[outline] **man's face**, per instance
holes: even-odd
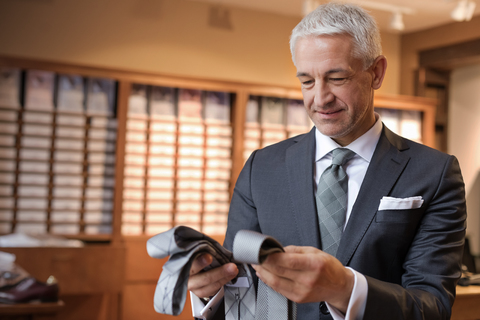
[[[320,36],[309,36],[298,40],[295,49],[297,76],[301,83],[304,102],[307,112],[318,130],[325,135],[329,136],[342,146],[348,145],[371,128],[375,122],[373,107],[373,92],[375,75],[371,68],[364,70],[362,60],[354,57],[351,37],[346,35]]]

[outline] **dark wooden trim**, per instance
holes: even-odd
[[[236,93],[232,110],[232,140],[232,164],[230,186],[230,196],[232,196],[234,187],[238,176],[244,164],[244,137],[246,113],[246,106],[248,102],[249,96],[248,92],[240,90]]]
[[[452,45],[438,48],[421,51],[419,53],[419,63],[420,67],[428,67],[437,68],[443,70],[450,70],[454,68],[480,62],[480,39],[473,40]]]
[[[127,112],[128,106],[128,100],[131,90],[131,83],[124,81],[120,81],[118,85],[117,98],[117,133],[115,165],[115,184],[112,217],[112,243],[116,244],[121,241],[121,229],[123,201],[123,184],[124,172],[125,152]]]

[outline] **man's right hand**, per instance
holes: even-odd
[[[204,298],[213,296],[227,283],[236,277],[238,273],[238,267],[233,263],[229,263],[208,271],[202,272],[202,269],[211,264],[213,259],[210,254],[202,254],[196,258],[191,267],[188,285],[188,290],[195,294],[197,297]]]

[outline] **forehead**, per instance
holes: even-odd
[[[308,36],[298,40],[295,50],[295,57],[297,69],[298,72],[308,71],[301,69],[316,68],[354,68],[361,62],[360,59],[355,58],[353,54],[353,42],[351,36],[342,34],[338,35],[332,35]]]

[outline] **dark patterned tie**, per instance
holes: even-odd
[[[347,194],[348,184],[348,176],[342,166],[355,156],[355,152],[345,148],[338,148],[333,150],[333,156],[332,163],[323,173],[320,178],[317,188],[316,198],[317,210],[319,219],[321,242],[323,251],[335,256],[338,248],[343,231],[346,217],[348,193]]]

